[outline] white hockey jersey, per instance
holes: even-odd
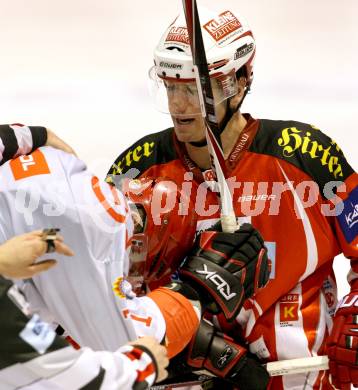
[[[58,260],[58,265],[47,272],[37,275],[30,281],[25,281],[23,289],[31,305],[32,311],[39,312],[43,319],[57,323],[67,330],[73,339],[82,346],[88,346],[96,350],[116,351],[119,346],[144,334],[150,334],[161,340],[166,332],[164,320],[158,308],[149,297],[135,298],[130,301],[115,295],[112,288],[113,282],[128,272],[128,257],[127,248],[132,229],[132,223],[123,195],[105,183],[101,182],[87,170],[85,164],[74,156],[49,147],[43,147],[28,156],[22,156],[3,165],[0,169],[0,243],[16,235],[42,228],[60,228],[65,241],[75,252],[75,257],[69,258],[56,254],[47,254],[42,258],[54,258]],[[149,317],[153,319],[148,327],[145,319]]]

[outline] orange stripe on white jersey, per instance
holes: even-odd
[[[145,326],[150,327],[150,326],[152,322],[152,317],[150,316],[145,317],[136,315],[131,313],[129,309],[124,309],[123,311],[122,309],[123,316],[126,318],[130,318],[135,321],[141,322],[145,324]]]
[[[118,194],[118,190],[115,187],[111,186],[111,190],[114,200],[115,205],[119,205],[121,204],[120,201]]]
[[[91,181],[93,190],[97,198],[102,205],[110,216],[116,221],[120,223],[124,223],[125,221],[125,216],[115,211],[110,205],[102,192],[100,188],[99,181],[99,179],[95,176],[93,176]],[[110,184],[105,184],[108,185]]]

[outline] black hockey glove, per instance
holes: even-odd
[[[261,390],[266,389],[269,379],[269,374],[256,357],[250,353],[243,347],[217,331],[212,324],[202,319],[199,329],[189,345],[188,350],[187,364],[195,369],[205,369],[219,377],[237,386],[242,390]]]
[[[196,290],[200,298],[201,303],[209,310],[215,313],[222,311],[228,321],[236,317],[242,306],[244,300],[252,296],[267,283],[270,269],[270,263],[267,257],[267,251],[260,233],[252,225],[245,223],[235,233],[225,233],[220,231],[210,230],[204,231],[198,236],[192,249],[179,270],[180,278]],[[215,225],[214,229],[219,229],[219,225]]]

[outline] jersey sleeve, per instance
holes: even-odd
[[[310,141],[313,146],[306,148],[312,153],[301,154],[301,159],[305,162],[304,171],[314,178],[319,187],[323,201],[321,208],[321,212],[332,221],[333,228],[340,248],[345,257],[351,260],[351,269],[348,275],[348,280],[352,286],[353,281],[358,278],[358,176],[347,160],[343,152],[337,143],[319,130],[313,127]],[[320,159],[311,159],[313,149],[318,156],[317,150],[321,150]],[[358,282],[356,288],[358,288]]]
[[[6,318],[2,318],[0,325],[0,382],[5,389],[22,389],[55,388],[59,389],[80,388],[102,389],[119,388],[124,390],[149,388],[154,382],[156,377],[156,368],[151,353],[136,346],[125,345],[114,352],[96,352],[88,348],[76,350],[69,346],[65,340],[56,335],[52,328],[37,315],[27,316],[27,303],[17,288],[8,281],[0,277],[0,309],[2,313],[6,313]]]
[[[26,126],[18,124],[14,124],[10,125],[0,125],[0,165],[12,158],[22,155],[30,153],[39,147],[45,145],[47,138],[47,131],[45,127],[33,126]]]
[[[350,259],[351,263],[351,269],[348,275],[348,280],[352,286],[353,281],[357,278],[357,284],[356,288],[358,288],[358,176],[347,160],[342,150],[336,142],[319,130],[313,126],[310,139],[311,145],[307,142],[307,147],[308,153],[301,153],[301,158],[304,163],[304,171],[314,178],[319,187],[323,201],[321,208],[321,212],[329,218],[333,218],[333,226],[340,249],[346,258]],[[320,158],[311,158],[315,150],[314,156],[319,155]]]
[[[358,230],[358,203],[357,174],[348,162],[342,150],[336,142],[315,126],[309,124],[293,121],[260,120],[259,135],[255,139],[250,147],[251,152],[269,155],[286,162],[294,167],[292,177],[297,182],[311,180],[316,184],[319,190],[320,211],[326,219],[336,238],[336,243],[338,244],[337,253],[342,252],[347,258],[351,259],[352,270],[347,278],[351,282],[358,277],[358,246],[357,234]]]
[[[352,289],[358,289],[358,174],[354,172],[351,176],[349,176],[341,186],[337,190],[335,210],[336,210],[335,225],[338,239],[343,253],[351,262],[351,269],[348,275],[348,280]]]

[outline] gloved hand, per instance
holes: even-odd
[[[250,354],[244,347],[236,343],[230,338],[218,332],[213,325],[205,320],[201,320],[199,329],[189,345],[187,363],[191,367],[198,369],[205,369],[228,382],[238,386],[242,390],[265,390],[269,381],[269,375],[265,369],[254,355]]]
[[[157,342],[155,338],[151,336],[145,336],[129,343],[128,344],[140,349],[148,354],[153,358],[156,369],[157,375],[156,382],[160,382],[165,379],[168,375],[166,368],[169,363],[169,361],[166,348],[158,342]]]
[[[235,233],[225,233],[220,231],[208,230],[201,233],[197,238],[192,249],[179,270],[180,277],[185,283],[189,283],[199,294],[201,303],[209,310],[215,313],[222,311],[227,320],[231,320],[236,317],[242,306],[244,300],[250,297],[266,284],[269,276],[270,266],[263,240],[259,232],[249,224],[243,224]],[[218,229],[217,224],[213,228]]]
[[[358,282],[354,290],[352,285],[352,291],[341,300],[337,307],[333,322],[333,327],[332,332],[327,341],[330,374],[334,385],[337,389],[351,390],[351,383],[358,387]]]

